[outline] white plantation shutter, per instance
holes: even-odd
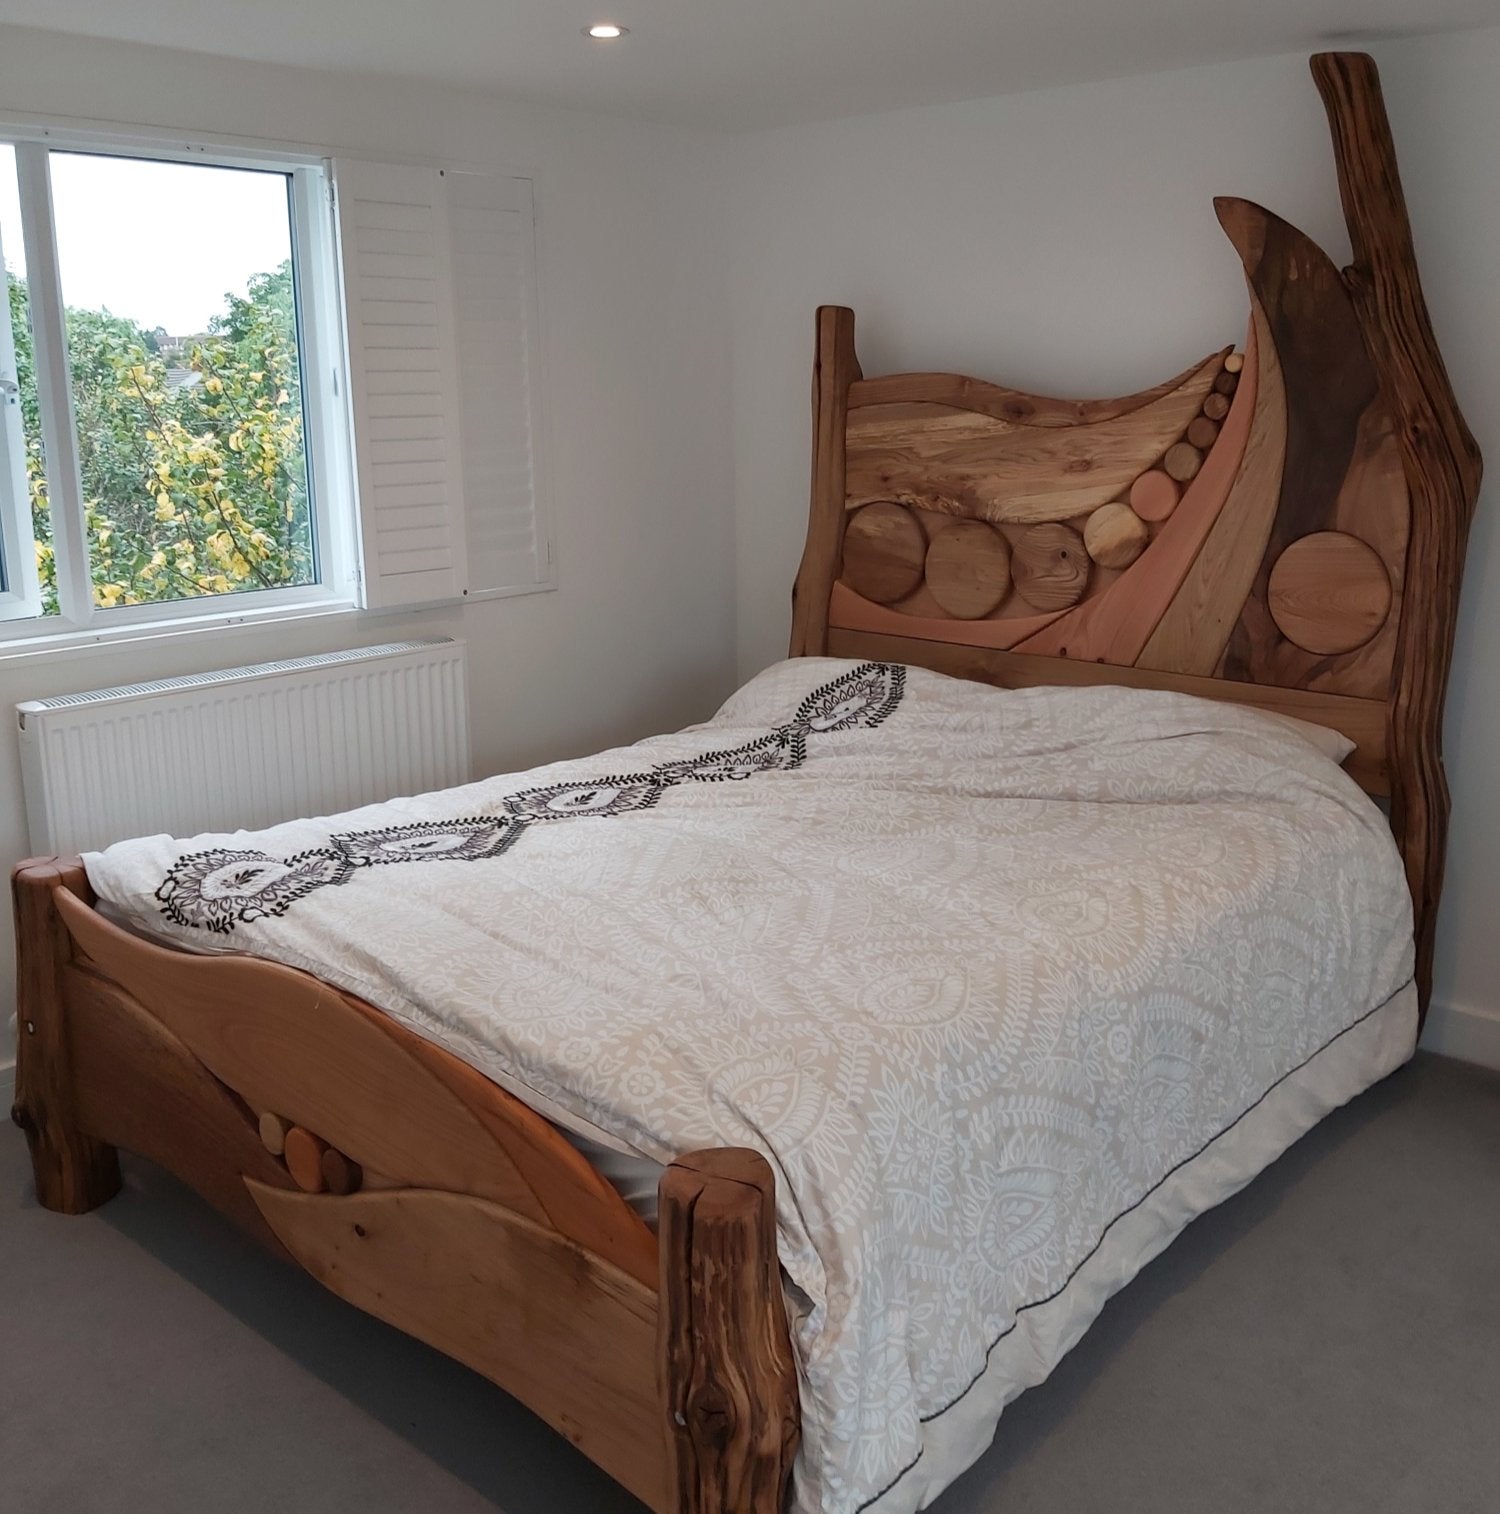
[[[462,453],[465,477],[469,588],[475,594],[539,586],[549,578],[546,536],[537,505],[537,332],[533,217],[530,180],[451,170],[447,176],[453,268],[453,290],[460,379]]]
[[[334,165],[346,303],[366,605],[385,608],[490,592],[511,592],[544,585],[548,555],[536,508],[536,325],[530,184],[526,179],[342,159]]]

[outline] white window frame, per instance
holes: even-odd
[[[357,607],[359,577],[354,475],[343,330],[343,303],[327,165],[321,153],[204,140],[189,142],[166,132],[20,123],[0,119],[0,140],[15,147],[38,386],[56,555],[59,614],[46,616],[0,603],[0,656],[42,641],[65,644]],[[50,196],[49,150],[279,172],[290,175],[289,213],[302,373],[306,459],[320,581],[300,587],[240,591],[167,602],[101,608],[93,604],[69,369],[64,341],[63,304]],[[8,572],[16,573],[11,536],[17,533],[12,523],[5,538]],[[21,541],[23,572],[30,540],[29,523]],[[27,514],[24,495],[16,511]]]

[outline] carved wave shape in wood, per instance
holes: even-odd
[[[1275,349],[1286,400],[1285,462],[1271,525],[1256,573],[1216,671],[1227,678],[1383,698],[1390,688],[1410,519],[1409,498],[1391,421],[1344,277],[1320,248],[1293,226],[1256,204],[1228,197],[1215,201],[1221,223],[1244,263],[1249,290]],[[1290,563],[1280,571],[1283,584],[1295,583],[1296,609],[1273,604],[1272,577],[1290,549]],[[1356,544],[1329,552],[1296,546],[1306,538],[1336,531]]]
[[[888,396],[850,411],[846,571],[830,602],[830,624],[838,627],[1383,698],[1391,679],[1408,523],[1407,491],[1399,453],[1344,281],[1323,252],[1293,227],[1245,200],[1220,199],[1218,215],[1245,266],[1253,320],[1245,353],[1214,357],[1132,410],[1110,401],[1063,414],[1057,401],[991,403],[984,414],[897,396],[894,381],[867,381]],[[1005,536],[1009,587],[992,600],[974,585],[948,604],[946,583],[966,581],[956,535],[945,543],[938,585],[922,579],[922,557],[950,514],[993,523]],[[904,537],[901,562],[865,575],[861,520],[899,514]],[[1082,514],[1059,515],[1083,498],[1068,467],[1092,484],[1108,474],[1112,495]],[[1013,418],[1029,409],[1047,417],[1044,446],[1037,446],[1038,423]],[[1031,477],[1043,465],[1061,470],[1049,489]],[[1098,436],[1109,437],[1102,470],[1090,449]],[[1132,456],[1121,438],[1133,424],[1138,449]],[[1192,393],[1197,413],[1170,410]],[[884,491],[881,503],[860,506],[872,489]],[[1175,430],[1157,429],[1171,413]]]
[[[948,514],[1018,525],[1069,521],[1121,496],[1139,475],[1181,442],[1220,373],[1225,352],[1208,357],[1173,388],[1133,406],[1131,401],[1101,402],[1105,418],[1044,425],[926,401],[863,405],[851,410],[847,433],[846,488],[850,509],[883,500]],[[1032,398],[1031,407],[1051,414],[1063,402]]]
[[[1245,350],[1251,364],[1248,383],[1239,382],[1210,448],[1185,489],[1158,466],[1165,454],[1151,456],[1135,483],[1147,483],[1149,522],[1141,510],[1115,499],[1068,524],[1051,523],[1019,529],[1009,524],[994,529],[1009,533],[1014,591],[995,614],[981,620],[955,620],[925,584],[894,605],[875,603],[846,580],[833,585],[828,623],[839,628],[990,647],[1133,662],[1209,531],[1237,474],[1252,432],[1258,392],[1255,332]],[[1048,552],[1058,553],[1067,546],[1066,573],[1044,571]],[[923,527],[932,521],[940,531],[947,517],[922,510],[907,513]],[[1091,525],[1096,543],[1108,562],[1087,550]],[[1202,402],[1225,396],[1210,388]],[[1225,359],[1217,355],[1211,361],[1217,369]],[[1046,533],[1067,533],[1054,540]]]
[[[327,1186],[321,1160],[330,1146],[348,1161],[401,1184],[476,1196],[554,1228],[645,1281],[656,1278],[656,1239],[621,1197],[554,1127],[506,1092],[364,1003],[292,968],[244,956],[197,956],[156,946],[120,930],[73,896],[59,891],[56,903],[71,936],[92,960],[171,1032],[208,1072],[254,1111],[273,1111],[304,1150],[297,1160],[304,1185]],[[246,1139],[265,1157],[262,1134],[246,1110]],[[320,1076],[319,1069],[336,1059],[345,1075],[336,1086]],[[216,1004],[213,1016],[201,1013],[205,999]]]

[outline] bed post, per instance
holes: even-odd
[[[853,311],[845,307],[823,306],[817,312],[816,351],[812,393],[813,433],[810,523],[794,589],[790,656],[826,654],[829,596],[840,569],[845,509],[845,461],[847,409],[850,384],[863,377],[855,351]]]
[[[1322,53],[1310,65],[1328,115],[1353,261],[1343,273],[1384,398],[1393,415],[1412,509],[1405,592],[1388,720],[1393,829],[1402,853],[1415,911],[1416,975],[1422,1016],[1426,1014],[1432,987],[1435,924],[1444,868],[1450,799],[1442,760],[1442,714],[1452,652],[1465,547],[1482,475],[1482,458],[1457,403],[1433,331],[1422,290],[1395,152],[1375,62],[1362,53]]]
[[[782,1514],[788,1481],[800,1436],[797,1377],[785,1313],[777,1255],[773,1172],[760,1154],[742,1148],[690,1152],[667,1167],[659,1186],[660,1305],[659,1363],[666,1422],[670,1514]]]
[[[72,959],[73,943],[54,903],[54,890],[60,887],[91,903],[94,896],[79,858],[42,857],[20,862],[12,873],[17,955],[17,1045],[16,1096],[11,1118],[27,1135],[39,1201],[48,1209],[67,1214],[82,1214],[112,1197],[121,1185],[115,1149],[86,1135],[78,1126],[61,973]]]

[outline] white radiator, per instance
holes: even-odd
[[[22,703],[17,706],[26,804],[32,853],[64,855],[101,848],[117,840],[163,832],[186,838],[205,831],[255,829],[293,818],[336,813],[359,805],[468,782],[471,775],[463,642],[430,638]]]

